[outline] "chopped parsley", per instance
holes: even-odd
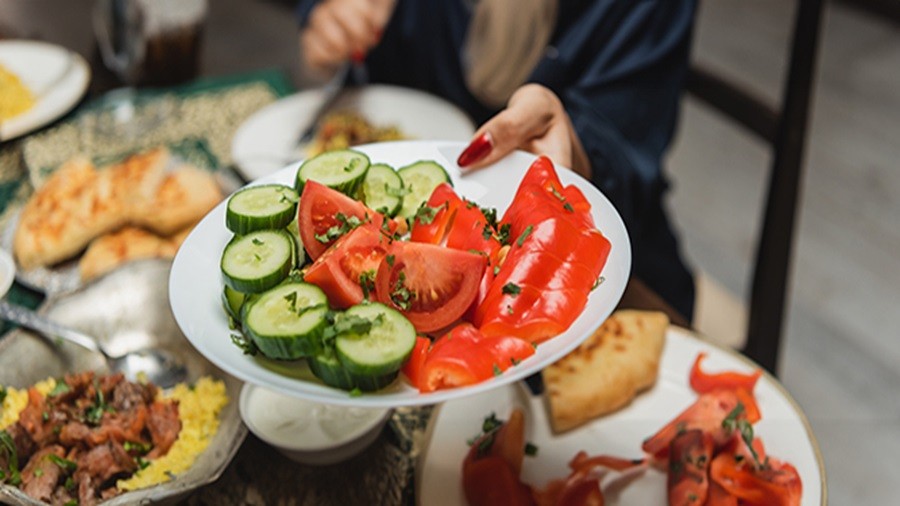
[[[53,463],[60,467],[62,469],[71,472],[75,471],[77,468],[77,464],[73,461],[60,457],[54,454],[49,454],[48,459]],[[126,452],[129,447],[125,446]],[[126,446],[128,443],[126,441]]]
[[[521,292],[521,287],[520,287],[514,283],[510,282],[502,286],[502,293],[505,294],[510,295],[514,297],[518,296]]]
[[[407,188],[402,187],[398,188],[390,186],[386,181],[384,184],[384,191],[387,195],[392,196],[398,198],[402,198],[408,194],[409,194],[411,190]]]
[[[532,232],[533,230],[533,225],[528,225],[523,231],[522,233],[516,241],[517,246],[522,247],[523,243]]]
[[[127,441],[123,444],[123,448],[128,452],[135,451],[141,454],[145,454],[152,449],[152,445],[149,443],[143,443]]]
[[[385,259],[389,267],[393,267],[394,265],[395,259],[395,255],[391,254],[387,254],[389,255],[386,255]]]
[[[362,393],[361,389],[358,387],[354,387],[349,393],[350,397],[359,397],[363,394]]]
[[[344,214],[339,212],[334,216],[339,223],[328,228],[323,234],[317,234],[314,236],[316,240],[323,244],[327,244],[337,239],[368,221],[368,217],[364,220],[352,215],[348,217]]]
[[[565,210],[571,213],[574,213],[574,209],[572,205],[568,202],[565,202],[563,206],[564,210]]]
[[[398,278],[394,285],[392,292],[390,294],[391,301],[399,308],[403,310],[409,310],[411,300],[415,298],[415,294],[411,292],[405,285],[406,277],[405,272],[401,271],[398,276]]]
[[[18,465],[18,457],[16,447],[12,438],[6,430],[0,431],[0,453],[6,453],[7,457],[7,468],[6,473],[0,468],[0,478],[4,478],[8,476],[8,482],[12,485],[17,486],[22,483],[21,476]]]
[[[501,376],[503,373],[502,369],[496,364],[493,364],[493,369],[492,369],[494,377],[498,376]]]
[[[253,238],[252,241],[253,244],[257,246],[261,246],[265,244],[263,241],[257,238]]]
[[[514,357],[512,357],[510,358],[511,364],[512,366],[516,366],[520,364],[521,362],[522,361]]]
[[[428,225],[432,223],[438,212],[445,208],[446,204],[435,207],[428,206],[423,202],[416,211],[413,219],[423,225]]]
[[[492,228],[497,228],[498,224],[497,215],[497,210],[494,208],[480,208],[482,213],[487,221],[487,222]]]
[[[246,355],[254,356],[258,354],[259,350],[256,344],[251,340],[242,334],[233,333],[230,335],[232,343],[240,349]]]
[[[47,395],[52,397],[63,394],[69,392],[71,389],[68,384],[64,381],[58,379],[53,389]],[[0,398],[0,402],[2,402],[2,398]]]
[[[605,277],[603,276],[599,276],[594,282],[590,290],[592,291],[596,289],[598,287],[605,281]]]
[[[373,294],[375,290],[375,281],[376,271],[373,269],[366,271],[362,272],[359,277],[359,284],[362,290],[364,299],[369,299],[371,294]]]
[[[497,227],[497,240],[503,245],[510,245],[510,240],[511,226],[508,222]]]

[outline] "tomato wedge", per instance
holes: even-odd
[[[327,248],[339,238],[357,226],[370,222],[380,229],[385,221],[383,215],[367,207],[362,203],[334,190],[314,181],[309,181],[304,186],[298,210],[298,226],[303,245],[311,259],[315,260],[325,252]],[[393,222],[389,222],[389,232],[393,232],[396,227]]]
[[[375,284],[375,276],[382,260],[386,254],[390,239],[384,236],[376,226],[370,223],[358,227],[337,240],[312,264],[304,276],[305,281],[317,285],[324,291],[333,307],[343,309],[359,303],[366,298],[374,298]]]
[[[429,332],[445,328],[459,319],[477,296],[479,284],[483,274],[486,261],[482,255],[422,243],[394,241],[380,265],[376,277],[376,293],[379,301],[400,310],[413,324],[419,332]]]
[[[533,503],[529,487],[521,482],[519,478],[524,458],[525,437],[524,428],[524,415],[520,409],[514,409],[511,413],[509,419],[499,427],[477,439],[471,446],[463,462],[463,475],[462,482],[465,495],[469,505],[529,505]]]

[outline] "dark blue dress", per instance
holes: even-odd
[[[546,54],[528,79],[552,89],[563,101],[591,162],[593,182],[611,199],[626,223],[633,246],[633,273],[689,319],[693,312],[694,292],[693,278],[680,255],[676,239],[663,208],[663,197],[669,185],[662,172],[662,157],[673,136],[682,85],[686,73],[695,0],[560,0],[557,25]],[[471,12],[464,0],[399,0],[380,44],[367,55],[366,63],[370,81],[416,88],[441,96],[468,112],[478,125],[498,112],[479,102],[466,88],[460,56]],[[301,0],[297,11],[302,26],[317,0]]]

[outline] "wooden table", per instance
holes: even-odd
[[[299,465],[288,460],[251,435],[247,439],[222,477],[215,483],[193,493],[187,500],[187,504],[319,504],[324,503],[349,504],[361,501],[358,487],[366,487],[365,502],[369,504],[412,504],[411,487],[395,486],[391,479],[409,479],[414,471],[411,459],[398,455],[397,434],[389,433],[392,429],[386,429],[380,440],[360,456],[342,464],[318,468]],[[236,0],[216,0],[210,2],[210,11],[205,30],[200,72],[201,76],[219,76],[273,67],[294,71],[297,59],[297,31],[292,12],[287,2]],[[0,37],[19,37],[43,40],[65,46],[81,54],[91,63],[94,74],[89,96],[95,96],[118,85],[114,77],[102,66],[96,50],[90,25],[91,0],[0,0]],[[641,281],[632,278],[619,307],[660,310],[668,314],[673,323],[688,327],[688,322]],[[401,465],[404,469],[391,468],[380,474],[384,479],[362,484],[357,481],[358,476],[369,476],[362,467],[373,464],[386,466]],[[329,498],[314,495],[314,491],[298,487],[297,483],[321,483],[336,483]],[[420,449],[420,441],[402,450],[415,458]],[[424,427],[406,427],[420,432]]]

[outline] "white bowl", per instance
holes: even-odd
[[[15,266],[12,257],[6,250],[0,249],[0,297],[4,297],[9,290],[14,280],[15,274]]]
[[[301,463],[313,465],[327,465],[346,460],[360,453],[375,441],[393,412],[390,408],[361,408],[329,405],[291,397],[248,383],[242,388],[239,404],[241,416],[251,432],[290,459]]]

